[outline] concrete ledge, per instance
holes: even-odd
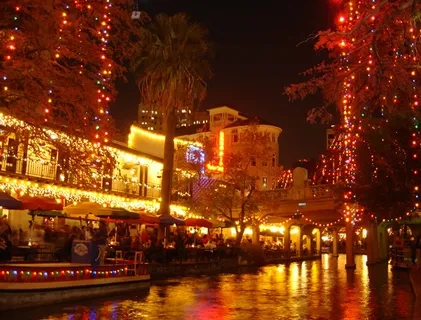
[[[242,263],[238,263],[238,259],[226,259],[211,261],[203,261],[195,263],[181,263],[157,264],[155,263],[149,264],[149,272],[153,280],[154,279],[198,275],[210,275],[225,272],[234,272],[245,267],[257,268],[263,266],[273,264],[285,264],[293,262],[297,262],[311,260],[316,260],[320,259],[321,255],[316,255],[314,256],[309,256],[285,258],[269,259],[261,263],[257,263],[252,261],[242,260]]]

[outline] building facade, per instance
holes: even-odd
[[[141,104],[138,108],[138,119],[136,125],[138,127],[150,131],[161,133],[163,132],[163,116],[162,112],[160,112],[158,107],[153,105],[150,106]],[[205,124],[209,122],[209,115],[207,112],[193,111],[187,109],[177,110],[177,121],[176,128],[184,127],[188,127],[192,125]]]
[[[206,137],[212,141],[212,145],[216,146],[216,152],[219,153],[219,163],[207,167],[216,170],[221,170],[222,161],[223,154],[231,153],[236,154],[242,152],[242,137],[244,132],[254,123],[258,123],[257,129],[258,133],[267,136],[268,154],[262,160],[256,159],[250,163],[249,174],[256,176],[256,184],[258,189],[270,189],[275,188],[279,177],[279,146],[278,139],[282,131],[282,129],[261,119],[254,117],[249,117],[232,108],[225,106],[209,109],[209,124],[204,126],[200,124],[178,130],[177,137],[188,140],[200,140]]]
[[[21,142],[14,132],[15,128],[7,125],[17,121],[23,129],[27,124],[0,113],[0,190],[8,193],[17,198],[24,195],[45,196],[56,199],[65,206],[79,202],[95,202],[107,207],[116,207],[131,210],[139,210],[156,211],[159,207],[163,161],[163,143],[161,152],[157,141],[164,141],[164,136],[137,128],[143,134],[137,134],[135,144],[129,137],[128,141],[113,141],[105,146],[97,146],[86,140],[80,141],[83,148],[89,148],[104,149],[98,154],[103,154],[111,159],[92,160],[92,166],[84,167],[85,175],[89,177],[89,183],[83,183],[81,176],[76,174],[69,163],[69,155],[63,154],[47,141],[38,142],[41,152],[33,152],[31,141]],[[52,133],[52,139],[60,139],[65,135],[61,133]],[[177,211],[182,209],[173,205],[172,210]],[[151,140],[150,135],[154,136],[156,140]]]

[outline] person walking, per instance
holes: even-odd
[[[100,266],[103,266],[104,264],[106,252],[107,242],[108,233],[107,226],[105,221],[101,220],[100,222],[98,231],[95,233],[94,237],[95,241],[94,241],[98,248],[98,255],[95,260],[95,262],[99,263]]]

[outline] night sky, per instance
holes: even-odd
[[[215,44],[215,57],[212,62],[215,74],[209,85],[207,97],[201,106],[202,110],[222,105],[228,105],[249,115],[256,115],[279,126],[283,129],[280,140],[280,163],[289,168],[294,160],[315,157],[325,149],[325,134],[326,126],[306,123],[307,111],[321,103],[317,97],[291,103],[284,93],[284,87],[289,84],[298,82],[304,79],[299,73],[321,61],[322,56],[313,51],[313,43],[306,43],[296,47],[301,42],[317,31],[331,28],[336,15],[332,6],[333,0],[268,0],[264,1],[210,0],[142,0],[146,3],[143,9],[152,17],[161,12],[172,14],[186,11],[193,21],[208,27],[210,39]],[[110,110],[120,131],[127,132],[130,125],[137,118],[137,108],[140,98],[132,77],[128,74],[129,82],[118,85],[119,95]]]

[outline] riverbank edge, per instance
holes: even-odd
[[[283,258],[278,259],[274,259],[260,263],[250,262],[252,263],[241,263],[236,259],[228,259],[212,261],[208,261],[186,264],[188,263],[179,264],[175,263],[171,264],[149,264],[149,272],[151,276],[151,280],[156,280],[189,276],[208,275],[213,275],[223,273],[230,273],[238,271],[244,268],[257,268],[269,265],[278,264],[289,264],[287,263],[315,260],[320,260],[322,255],[314,255],[316,256],[296,257],[287,259]]]
[[[421,319],[421,270],[420,270],[415,267],[413,269],[412,267],[410,274],[410,278],[413,290],[416,298],[414,307],[413,318],[415,320],[417,320]]]

